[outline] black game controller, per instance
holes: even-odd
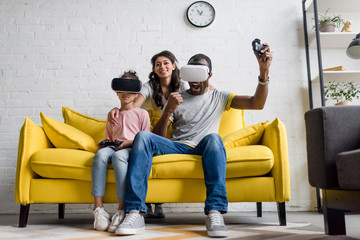
[[[113,148],[114,150],[118,150],[118,148],[121,144],[122,142],[117,140],[113,141],[108,140],[104,140],[99,142],[99,146],[100,148],[109,147]]]
[[[252,45],[253,51],[258,52],[256,53],[260,56],[262,55],[261,50],[265,48],[265,45],[263,44],[261,44],[261,40],[256,38],[257,39],[253,40]]]

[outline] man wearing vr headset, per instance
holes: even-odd
[[[207,232],[210,237],[227,237],[228,233],[221,214],[227,212],[228,203],[226,189],[226,152],[221,137],[217,134],[222,114],[226,110],[230,108],[243,109],[262,109],[266,101],[268,90],[269,79],[268,75],[272,57],[269,46],[264,44],[265,48],[261,50],[262,54],[254,53],[259,63],[260,74],[258,78],[258,85],[254,96],[241,96],[236,94],[215,89],[209,90],[209,80],[212,76],[212,67],[210,58],[202,54],[198,54],[191,57],[185,69],[180,71],[180,76],[189,82],[190,89],[182,92],[175,92],[171,93],[166,106],[160,119],[152,131],[155,133],[140,132],[136,135],[130,155],[128,174],[126,179],[125,210],[128,213],[123,222],[115,232],[119,235],[129,235],[134,234],[145,227],[144,219],[141,214],[146,212],[145,198],[146,198],[148,178],[151,170],[153,156],[168,154],[189,154],[202,155],[204,178],[207,191],[204,211],[207,216],[206,223]],[[170,140],[165,138],[167,130],[172,122],[173,129]]]

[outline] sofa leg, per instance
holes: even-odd
[[[326,190],[322,190],[323,196],[323,206],[322,211],[323,209],[324,222],[325,234],[330,235],[346,235],[345,215],[345,211],[344,210],[329,208],[328,205],[328,200],[329,202],[334,201],[338,201],[333,199],[332,198],[328,199],[328,195]]]
[[[59,203],[58,206],[58,218],[60,219],[64,219],[65,211],[65,204],[63,203]]]
[[[30,204],[22,205],[21,203],[20,208],[19,224],[19,228],[25,228],[27,225],[28,218],[30,206]]]
[[[277,202],[278,215],[279,221],[280,226],[286,226],[286,215],[285,202]]]
[[[256,203],[257,211],[257,217],[262,217],[262,202],[258,202]]]
[[[325,229],[325,234],[330,235],[346,235],[346,229],[344,211],[325,207],[325,205],[323,206],[323,210]]]

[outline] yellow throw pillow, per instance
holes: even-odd
[[[96,152],[98,148],[96,142],[92,137],[85,133],[65,123],[56,120],[45,116],[41,111],[40,115],[43,128],[47,136],[54,146],[59,148],[81,149],[92,152]]]
[[[257,144],[260,140],[262,136],[266,126],[267,125],[269,121],[267,121],[263,123],[258,123],[253,125],[242,128],[231,133],[227,135],[223,138],[223,142],[225,147],[225,149],[235,148],[236,147]]]
[[[102,140],[103,140],[105,136],[105,132],[106,120],[101,120],[86,116],[68,108],[63,106],[62,111],[62,112],[64,120],[65,123],[70,125],[74,127],[91,136],[95,141],[97,143]]]
[[[234,109],[235,108],[231,108],[228,110],[223,112],[219,128],[218,133],[222,138],[231,133],[244,127],[245,127],[244,116],[244,110]]]
[[[148,109],[147,110],[149,115],[151,126],[151,132],[153,132],[153,129],[156,124],[160,118],[161,116],[162,115],[158,115],[154,114],[154,109],[150,108]],[[169,139],[171,138],[172,126],[172,125],[171,123],[168,129],[166,137]]]

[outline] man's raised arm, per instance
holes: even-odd
[[[271,63],[272,59],[272,54],[270,48],[268,44],[264,44],[265,48],[260,52],[262,52],[261,56],[254,52],[255,55],[258,61],[259,66],[260,74],[258,78],[258,85],[255,92],[254,96],[242,96],[238,95],[234,97],[230,106],[237,109],[263,109],[267,98],[268,92],[269,76],[268,76]]]

